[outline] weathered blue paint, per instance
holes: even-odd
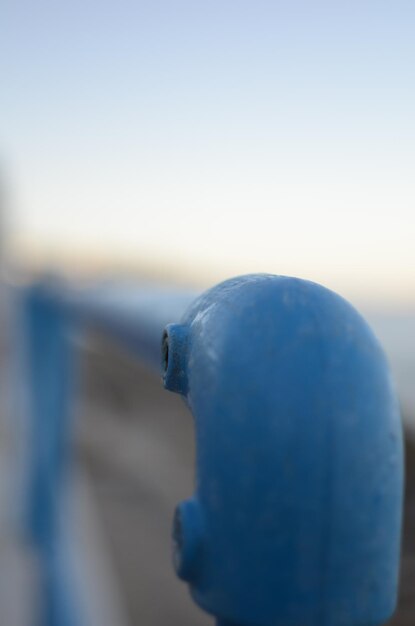
[[[396,606],[402,507],[402,434],[398,407],[384,354],[366,322],[343,298],[316,284],[298,279],[265,275],[253,275],[229,280],[206,292],[190,306],[181,323],[167,326],[168,355],[163,382],[167,388],[183,394],[195,418],[197,449],[196,491],[192,498],[178,506],[174,522],[175,563],[177,574],[189,582],[192,596],[199,605],[217,617],[221,625],[284,626],[374,626],[387,620]]]

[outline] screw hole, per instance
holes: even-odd
[[[167,371],[168,367],[169,355],[169,339],[167,331],[164,331],[162,341],[162,364],[163,373],[164,375]]]

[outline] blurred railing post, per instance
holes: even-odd
[[[77,608],[70,582],[69,560],[64,553],[65,548],[61,536],[62,506],[64,501],[66,469],[70,442],[70,416],[73,379],[73,347],[69,339],[70,329],[66,312],[59,302],[48,296],[47,285],[41,284],[26,288],[22,296],[22,331],[25,342],[26,364],[25,371],[29,413],[28,417],[31,443],[29,451],[28,470],[27,522],[29,534],[39,555],[39,570],[41,590],[39,624],[43,626],[78,626]]]

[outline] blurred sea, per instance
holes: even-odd
[[[395,314],[367,313],[366,317],[382,345],[388,357],[397,388],[406,425],[415,436],[415,314]]]

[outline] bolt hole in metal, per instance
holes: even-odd
[[[169,359],[169,339],[167,331],[164,331],[162,341],[162,370],[164,375],[167,372]]]

